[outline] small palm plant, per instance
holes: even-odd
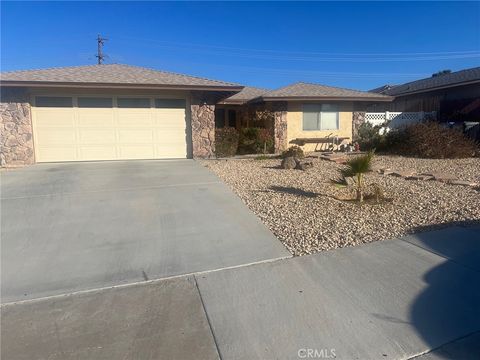
[[[365,187],[364,174],[371,171],[371,166],[374,155],[374,150],[373,150],[364,155],[353,158],[347,161],[346,166],[339,170],[340,174],[340,178],[333,179],[331,180],[335,185],[345,187],[349,185],[347,178],[351,178],[353,181],[353,186],[355,190],[356,194],[356,200],[363,203]]]

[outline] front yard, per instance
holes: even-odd
[[[279,168],[280,160],[203,160],[202,164],[218,175],[237,193],[244,202],[271,230],[284,244],[292,254],[299,255],[375,241],[388,239],[452,222],[464,223],[480,221],[480,190],[473,187],[449,184],[436,181],[408,180],[403,178],[379,174],[376,170],[366,175],[367,182],[379,184],[392,201],[378,204],[362,204],[338,200],[346,190],[339,189],[330,183],[330,179],[336,176],[340,165],[315,158],[309,158],[314,167],[305,171],[297,170],[284,170]],[[393,156],[376,156],[373,164],[374,168],[389,168],[397,170],[414,170],[418,172],[435,172],[455,175],[458,179],[480,183],[480,158],[445,160],[418,159]]]

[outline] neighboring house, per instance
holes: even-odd
[[[480,118],[480,67],[476,67],[455,72],[447,73],[399,85],[386,85],[376,89],[370,90],[370,92],[394,96],[395,100],[392,103],[385,106],[377,105],[368,110],[377,111],[414,112],[429,112],[436,111],[438,120],[474,120],[478,121]]]
[[[64,161],[209,157],[214,155],[214,138],[215,126],[214,111],[216,102],[244,89],[241,85],[160,71],[139,67],[114,64],[56,68],[36,70],[5,72],[1,74],[1,101],[2,141],[1,158],[2,166],[12,166],[44,162]]]
[[[232,126],[238,128],[262,125],[270,129],[275,141],[275,151],[282,151],[302,138],[323,138],[329,135],[352,138],[352,111],[364,111],[367,107],[380,102],[390,102],[393,98],[385,95],[305,83],[298,83],[271,91],[224,82],[126,65],[112,64],[6,72],[1,74],[1,166],[18,166],[42,162],[102,160],[180,158],[213,157],[215,149],[215,127]],[[270,122],[259,124],[257,115],[262,112],[270,114]],[[305,150],[310,150],[315,145],[307,145]]]
[[[274,129],[275,150],[280,151],[294,144],[302,143],[301,139],[312,138],[322,139],[328,136],[335,137],[335,136],[348,138],[348,142],[352,142],[352,121],[354,111],[364,110],[373,103],[384,102],[390,102],[393,98],[384,95],[316,84],[300,82],[275,90],[269,91],[256,98],[251,99],[248,103],[252,106],[268,109],[275,113],[274,124]],[[304,144],[304,150],[310,151],[315,149],[316,144]],[[230,98],[223,101],[228,102]]]

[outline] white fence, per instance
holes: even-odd
[[[390,128],[396,128],[413,123],[421,121],[427,118],[436,118],[436,112],[391,112],[387,111],[385,112],[369,112],[365,113],[365,121],[375,126],[379,126],[383,125],[387,122],[389,124],[385,124]]]

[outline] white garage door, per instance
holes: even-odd
[[[32,113],[36,162],[141,159],[182,158],[187,157],[185,107],[185,100],[144,97],[68,97],[36,96]]]

